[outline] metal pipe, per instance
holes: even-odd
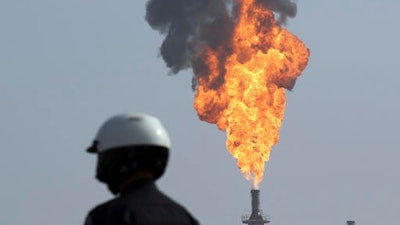
[[[252,189],[251,192],[251,201],[252,209],[252,213],[256,213],[260,212],[260,201],[259,196],[260,190],[258,190]]]

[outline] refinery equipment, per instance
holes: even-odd
[[[255,189],[251,189],[251,204],[252,210],[250,215],[243,215],[242,218],[242,223],[250,225],[263,225],[269,223],[270,223],[270,217],[265,215],[264,216],[261,209],[260,211],[260,190]],[[354,220],[347,220],[347,225],[354,225],[356,224]]]
[[[252,189],[251,192],[251,201],[252,211],[250,215],[246,215],[242,216],[242,223],[250,225],[263,225],[270,222],[270,220],[268,216],[263,215],[262,211],[260,209],[260,197],[259,199],[260,190]]]

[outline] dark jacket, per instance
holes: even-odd
[[[167,225],[198,225],[197,220],[193,218],[189,212],[183,207],[158,190],[153,180],[141,180],[131,184],[117,197],[96,207],[90,211],[86,219],[85,225]]]

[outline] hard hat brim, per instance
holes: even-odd
[[[94,140],[96,141],[93,141],[92,145],[87,148],[86,151],[89,153],[93,153],[91,154],[98,153],[98,147],[97,149],[98,141]]]

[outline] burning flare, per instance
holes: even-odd
[[[231,40],[226,40],[227,44],[217,47],[204,46],[201,52],[194,57],[193,62],[202,61],[208,72],[207,76],[196,76],[198,85],[194,105],[200,119],[217,125],[219,129],[226,131],[227,137],[226,146],[237,162],[238,166],[247,178],[253,180],[253,186],[257,187],[263,178],[265,162],[269,160],[271,148],[278,142],[280,129],[284,114],[286,100],[284,88],[291,90],[294,86],[296,79],[307,66],[309,55],[309,49],[298,38],[279,25],[271,11],[260,4],[258,0],[238,0],[237,17]],[[224,74],[221,77],[221,67]],[[196,75],[196,68],[193,69]]]

